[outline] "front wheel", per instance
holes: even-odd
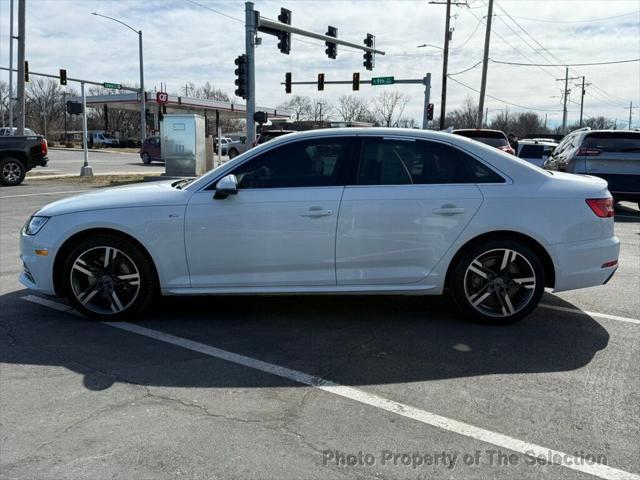
[[[150,164],[152,160],[148,152],[143,152],[141,156],[142,160],[144,164]]]
[[[233,159],[234,158],[238,155],[238,151],[235,149],[231,149],[228,151],[228,155],[229,159]]]
[[[22,183],[26,174],[26,168],[22,162],[12,157],[4,157],[0,162],[0,183],[6,186],[16,186]]]
[[[527,246],[516,241],[506,239],[488,241],[474,246],[463,253],[454,266],[450,287],[454,302],[465,318],[484,323],[503,324],[512,323],[522,319],[534,310],[543,295],[545,282],[543,265],[537,255]]]
[[[81,242],[72,250],[65,260],[62,274],[66,295],[75,308],[87,316],[103,320],[117,320],[141,312],[149,305],[155,292],[155,278],[153,268],[146,256],[136,244],[120,238],[106,235],[101,235]]]

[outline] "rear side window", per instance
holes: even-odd
[[[614,132],[605,132],[599,133],[595,132],[586,136],[581,146],[585,148],[593,148],[609,152],[617,152],[621,153],[640,152],[640,133],[628,132],[612,133]]]
[[[455,148],[444,144],[435,142],[374,139],[369,138],[364,140],[364,146],[357,176],[357,185],[398,185],[421,184],[439,184],[505,182],[501,177],[484,165]]]
[[[544,151],[544,146],[540,145],[523,145],[521,150],[519,156],[525,158],[542,158]]]

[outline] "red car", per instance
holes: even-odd
[[[511,146],[504,132],[498,130],[484,129],[458,129],[451,132],[454,134],[463,136],[480,142],[499,149],[507,153],[514,155],[516,155],[515,151]]]
[[[140,150],[140,156],[144,164],[149,164],[155,160],[162,161],[161,148],[161,140],[159,136],[152,136],[147,138],[146,138]]]

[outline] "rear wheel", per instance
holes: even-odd
[[[149,164],[153,161],[152,160],[150,156],[149,153],[145,152],[143,152],[141,156],[142,160],[144,164]]]
[[[237,150],[232,148],[228,152],[229,159],[232,159],[238,155],[238,151]]]
[[[22,183],[26,174],[26,168],[22,162],[12,157],[4,157],[0,162],[0,183],[6,186],[16,186]]]
[[[538,304],[544,292],[544,269],[541,261],[529,247],[516,241],[506,239],[488,241],[474,246],[464,252],[454,267],[451,283],[452,296],[457,307],[466,318],[485,323],[503,324],[516,322],[527,316]]]
[[[152,265],[140,248],[128,241],[117,237],[102,235],[81,242],[71,251],[64,263],[63,276],[66,295],[75,308],[87,316],[103,320],[114,320],[130,316],[143,310],[149,305],[155,291],[155,278]]]

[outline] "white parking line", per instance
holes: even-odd
[[[14,195],[0,196],[0,199],[10,198],[25,197],[35,196],[52,195],[61,195],[75,193],[79,193],[88,191],[88,188],[83,190],[68,191],[46,192],[38,193],[22,194]]]
[[[425,424],[513,451],[524,455],[552,460],[554,464],[608,480],[640,480],[639,475],[598,463],[588,464],[581,458],[556,450],[545,447],[439,415],[401,403],[352,387],[341,385],[323,378],[256,359],[162,332],[126,322],[100,322],[106,325],[177,346],[215,358],[227,361],[306,385]],[[68,306],[30,294],[22,299],[65,312],[79,314]]]
[[[544,308],[560,311],[591,316],[620,321],[635,324],[640,324],[640,320],[632,318],[601,313],[589,311],[585,311],[577,309],[566,307],[557,306],[548,304],[540,304],[537,306]]]

